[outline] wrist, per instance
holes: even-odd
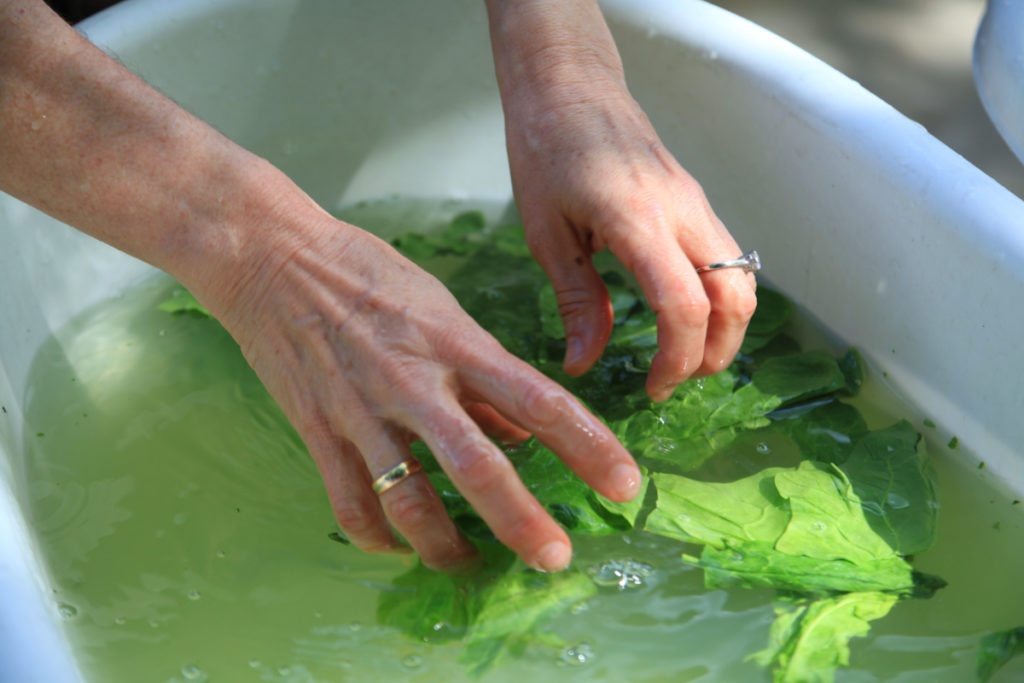
[[[506,108],[524,100],[549,106],[559,106],[589,99],[603,90],[624,90],[625,84],[621,60],[596,0],[487,0],[493,54],[498,83]]]

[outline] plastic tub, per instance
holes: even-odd
[[[863,353],[900,391],[972,452],[983,453],[990,474],[1015,492],[1024,492],[1024,419],[1019,340],[1023,338],[1024,204],[911,121],[839,73],[765,30],[699,0],[608,0],[605,10],[623,55],[631,87],[668,145],[699,180],[742,246],[760,250],[767,278]],[[479,0],[371,3],[292,0],[130,0],[83,23],[80,30],[156,86],[233,138],[278,164],[327,208],[390,195],[508,200],[511,194],[483,7]],[[29,490],[21,468],[27,368],[38,346],[75,313],[141,279],[150,268],[5,197],[0,197],[0,406],[0,680],[54,682],[79,678],[24,511]]]

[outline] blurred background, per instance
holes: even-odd
[[[997,133],[981,105],[972,77],[972,48],[974,35],[985,7],[984,0],[731,0],[712,0],[713,3],[748,19],[789,40],[854,79],[913,120],[1020,197],[1024,197],[1024,168]],[[67,21],[74,23],[114,3],[109,0],[47,0]]]
[[[975,33],[985,8],[985,0],[839,0],[828,2],[817,0],[712,0],[712,3],[748,19],[789,40],[855,80],[913,120],[1020,197],[1024,197],[1024,167],[996,131],[983,108],[973,81],[972,50]]]

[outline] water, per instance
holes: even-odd
[[[457,660],[460,645],[419,643],[376,623],[376,598],[413,564],[412,558],[364,554],[327,537],[336,528],[318,474],[298,439],[227,336],[214,322],[192,317],[172,318],[156,309],[174,284],[160,276],[84,314],[44,345],[34,363],[27,397],[25,462],[32,516],[55,589],[53,597],[88,678],[98,681],[211,681],[470,680]],[[679,561],[682,544],[639,532],[619,536],[575,538],[575,563],[596,581],[598,595],[567,610],[549,625],[562,644],[535,644],[483,680],[684,681],[769,681],[771,675],[743,658],[765,646],[773,616],[772,591],[705,591],[702,574]],[[851,667],[838,673],[837,681],[971,681],[978,637],[985,632],[1024,624],[1024,598],[1018,582],[1024,574],[1024,511],[987,479],[984,471],[939,428],[923,427],[939,478],[941,507],[937,546],[917,559],[914,566],[950,582],[933,600],[905,600],[852,646]],[[860,402],[872,428],[915,413],[889,394],[882,377],[870,374]],[[792,458],[793,447],[778,435],[754,433],[732,445],[728,458],[738,462]],[[803,318],[799,336],[827,345],[832,342]],[[1016,661],[1000,674],[1005,681],[1024,678],[1024,662]]]

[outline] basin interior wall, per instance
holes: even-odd
[[[609,0],[603,5],[624,60],[631,89],[683,166],[701,181],[713,205],[743,247],[760,251],[766,280],[792,297],[888,376],[894,387],[975,453],[984,453],[989,470],[1012,491],[1024,492],[1024,460],[1014,447],[1024,439],[1018,339],[1024,338],[1022,275],[1024,204],[913,123],[845,77],[780,38],[700,0]],[[155,86],[241,144],[272,160],[327,209],[390,196],[511,200],[501,114],[480,0],[368,3],[327,0],[248,0],[192,1],[129,0],[81,24],[80,30]],[[28,367],[38,346],[77,312],[143,278],[152,269],[5,196],[0,198],[0,406],[0,602],[7,606],[0,614],[0,680],[73,680],[76,675],[25,514],[29,483],[23,480],[21,406],[26,399]]]

